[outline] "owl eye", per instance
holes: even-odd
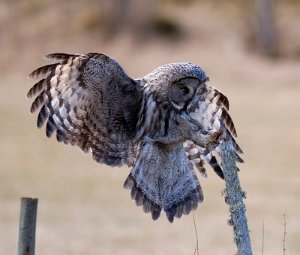
[[[189,88],[185,86],[181,87],[180,89],[185,95],[189,93]]]

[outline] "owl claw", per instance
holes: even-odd
[[[223,133],[223,131],[217,131],[213,133],[212,133],[209,138],[205,146],[205,148],[209,149],[214,148],[220,144],[220,138],[222,137]]]

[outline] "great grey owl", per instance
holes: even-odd
[[[49,138],[55,131],[57,140],[66,144],[77,145],[85,152],[91,152],[94,159],[98,162],[113,166],[127,165],[133,167],[123,186],[131,191],[131,196],[138,206],[142,206],[146,213],[150,212],[154,220],[160,216],[161,210],[164,210],[170,222],[197,208],[198,204],[203,201],[203,195],[199,181],[193,169],[193,164],[205,176],[204,160],[208,162],[219,176],[223,178],[222,168],[215,157],[222,142],[231,139],[234,145],[238,160],[242,161],[238,154],[242,152],[235,140],[236,132],[231,118],[228,113],[229,105],[228,99],[219,91],[207,83],[208,79],[205,73],[199,66],[189,63],[174,63],[161,66],[143,78],[131,79],[116,61],[106,55],[95,53],[76,55],[58,53],[45,56],[55,63],[38,68],[30,74],[30,78],[40,79],[28,92],[28,98],[36,96],[30,110],[32,113],[38,110],[37,126],[41,127],[46,121],[46,134]]]

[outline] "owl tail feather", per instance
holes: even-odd
[[[145,213],[149,213],[150,211],[153,220],[155,220],[159,218],[161,211],[161,206],[148,198],[141,188],[139,188],[134,178],[130,173],[124,184],[124,188],[126,189],[130,189],[131,191],[131,198],[135,201],[137,206],[143,206],[143,209]]]
[[[164,146],[156,143],[146,143],[143,147],[141,151],[134,167],[127,178],[124,184],[124,188],[131,190],[131,196],[138,206],[143,206],[144,213],[151,213],[152,219],[155,220],[159,218],[162,210],[164,210],[169,221],[173,222],[175,217],[179,218],[184,214],[189,214],[192,210],[196,209],[199,203],[203,201],[203,196],[200,184],[195,174],[193,169],[186,156],[182,145],[175,147]]]
[[[191,211],[196,209],[198,207],[198,203],[202,202],[203,198],[202,191],[200,186],[199,186],[191,192],[185,199],[181,201],[169,208],[164,209],[167,217],[170,222],[173,222],[174,218],[174,216],[178,218],[179,218],[184,214],[188,215]]]

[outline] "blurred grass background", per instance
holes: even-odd
[[[283,226],[283,214],[287,219],[286,254],[293,255],[300,254],[300,214],[299,139],[300,115],[299,111],[300,79],[300,0],[274,1],[272,29],[275,35],[269,43],[273,50],[269,52],[260,44],[257,2],[232,0],[195,1],[165,0],[62,1],[54,0],[1,0],[0,5],[0,114],[2,118],[0,128],[0,254],[11,254],[16,252],[19,209],[19,197],[24,196],[39,197],[36,254],[193,254],[196,242],[192,214],[169,224],[164,216],[155,222],[131,201],[129,192],[121,188],[130,168],[111,168],[95,163],[89,155],[84,155],[79,149],[59,144],[53,139],[47,139],[43,131],[35,127],[36,117],[29,114],[30,101],[26,99],[26,94],[33,82],[25,78],[35,68],[45,64],[41,56],[54,52],[84,53],[89,52],[102,52],[117,59],[132,77],[142,76],[162,64],[179,61],[189,61],[201,65],[211,78],[211,83],[224,92],[230,99],[232,116],[235,121],[246,163],[240,166],[241,183],[248,195],[246,203],[254,254],[261,254],[262,224],[264,220],[264,254],[282,254]],[[224,184],[210,170],[208,179],[200,178],[206,200],[194,213],[198,230],[199,254],[231,254],[235,252],[231,227],[227,225],[228,209],[221,194]]]

